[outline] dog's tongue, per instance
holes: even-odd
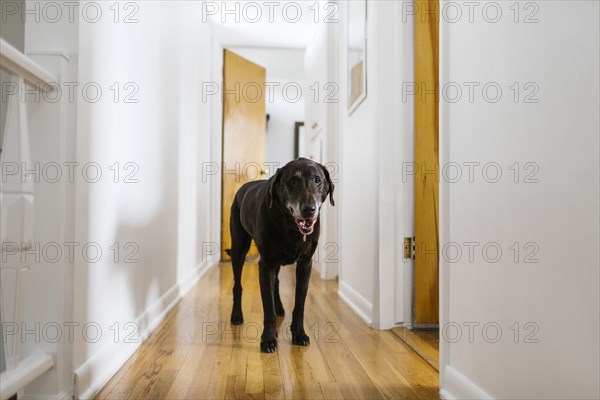
[[[310,219],[297,219],[296,222],[300,231],[305,235],[310,234],[313,228],[315,221],[316,220]]]
[[[307,230],[311,228],[312,226],[312,221],[310,220],[300,220],[299,223],[300,227]]]

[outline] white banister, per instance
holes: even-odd
[[[0,38],[0,67],[24,79],[26,83],[40,90],[53,90],[53,85],[56,85],[57,79],[50,73],[26,55],[8,43],[4,39]]]
[[[22,179],[18,176],[3,181],[0,187],[0,222],[1,240],[0,253],[4,252],[5,243],[24,243],[26,247],[31,245],[33,236],[34,182],[30,179]],[[19,338],[13,337],[0,344],[3,348],[6,361],[6,370],[0,373],[0,399],[4,400],[16,394],[55,365],[55,360],[53,356],[43,351],[33,351],[22,359],[22,342]],[[14,257],[5,259],[3,254],[3,260],[0,266],[0,316],[3,323],[10,322],[20,327],[25,320],[24,309],[29,294],[27,289],[29,266],[20,259]],[[0,161],[31,165],[30,133],[28,127],[27,103],[16,96],[11,96],[7,109],[6,121],[2,121],[5,125],[3,143],[0,143]],[[27,84],[40,91],[51,91],[58,82],[55,76],[30,58],[0,38],[0,67],[12,74],[12,82],[19,87]]]
[[[54,366],[54,358],[48,353],[37,352],[19,362],[17,366],[0,374],[0,399],[4,400],[9,398],[18,392],[22,388],[40,376]]]

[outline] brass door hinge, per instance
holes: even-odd
[[[410,259],[414,260],[415,258],[415,238],[413,237],[405,237],[404,240],[404,259]]]

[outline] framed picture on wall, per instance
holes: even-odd
[[[366,33],[367,11],[367,0],[354,0],[346,3],[348,8],[347,17],[347,69],[348,91],[348,110],[349,116],[355,110],[366,97],[367,93],[366,72]]]

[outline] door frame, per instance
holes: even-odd
[[[396,326],[412,327],[413,279],[414,260],[403,260],[403,245],[404,237],[414,237],[414,177],[405,174],[406,180],[402,178],[407,166],[414,164],[414,96],[405,96],[403,83],[414,81],[414,64],[413,20],[410,15],[403,17],[403,2],[393,2],[393,11],[385,14],[397,21],[407,18],[406,23],[394,24],[393,34],[396,51],[394,51],[394,72],[393,95],[381,104],[382,109],[388,110],[393,117],[388,120],[393,129],[380,129],[380,138],[378,146],[379,160],[379,236],[379,257],[373,313],[373,325],[378,329],[389,329]],[[386,65],[380,65],[380,69],[385,69]]]
[[[404,237],[414,237],[415,228],[414,187],[415,183],[413,175],[404,175],[407,166],[414,165],[415,135],[415,111],[414,96],[408,96],[400,99],[400,116],[401,120],[399,133],[400,139],[399,145],[401,150],[398,163],[402,166],[399,172],[401,179],[397,189],[397,198],[396,202],[399,218],[396,222],[398,229],[396,244],[398,251],[403,252]],[[413,327],[413,320],[414,260],[405,258],[400,254],[400,264],[396,270],[395,302],[396,306],[395,319],[396,323],[409,329]],[[406,23],[400,24],[401,37],[400,46],[400,56],[401,60],[399,72],[401,82],[414,82],[414,16],[409,13],[406,17]],[[403,88],[400,88],[400,94],[404,96]],[[398,18],[402,18],[402,9],[401,14]]]
[[[209,177],[210,195],[210,201],[209,205],[211,212],[211,217],[210,222],[207,227],[209,231],[207,237],[213,238],[217,241],[218,256],[220,261],[221,250],[222,242],[221,244],[222,183],[221,171],[223,158],[222,147],[223,149],[222,118],[223,108],[221,96],[221,91],[220,89],[218,95],[209,97],[211,121],[210,148],[210,158],[219,172]],[[223,70],[224,60],[223,55],[224,47],[218,39],[213,36],[211,46],[211,81],[217,83],[221,88],[223,80]]]
[[[449,321],[449,307],[450,303],[449,286],[449,274],[450,262],[439,256],[439,325],[441,330]],[[450,183],[440,178],[439,191],[439,208],[438,225],[439,243],[450,243],[449,227],[450,223],[449,216],[449,195]],[[447,165],[449,161],[449,102],[440,101],[438,109],[439,115],[439,155],[439,165]],[[440,17],[439,28],[439,82],[440,86],[449,81],[449,50],[448,41],[450,25]],[[449,365],[449,343],[444,340],[439,340],[439,384],[441,395],[445,397],[444,383],[445,367]],[[440,0],[441,8],[447,0]]]
[[[414,260],[405,258],[400,254],[400,262],[396,270],[395,301],[396,307],[395,318],[396,326],[401,326],[412,329],[414,325],[413,319],[414,291]],[[414,176],[410,175],[399,185],[396,198],[396,238],[396,245],[399,252],[403,249],[403,237],[414,237],[415,227]],[[400,150],[397,163],[404,165],[414,165],[415,127],[415,111],[414,96],[407,96],[399,102],[400,115],[402,119],[398,135]],[[407,20],[400,25],[401,35],[401,49],[399,53],[402,61],[398,64],[401,82],[414,82],[414,14],[399,16]],[[440,328],[447,320],[448,290],[447,267],[439,257],[438,263],[439,285],[439,324]],[[439,202],[438,225],[439,243],[444,243],[447,237],[447,223],[445,219],[447,214],[447,183],[440,179],[439,188]],[[439,118],[439,166],[448,161],[448,146],[443,127],[447,120],[447,107],[441,101],[438,106]],[[439,40],[439,83],[447,77],[447,55],[444,46],[447,35],[447,27],[440,23]],[[444,359],[442,355],[444,346],[440,345],[440,364],[443,365]],[[403,170],[397,172],[397,176],[402,177]],[[400,89],[403,96],[406,94]]]
[[[226,84],[250,82],[262,86],[263,93],[266,80],[266,68],[233,50],[234,46],[228,46],[222,51],[223,64],[221,78],[221,151],[222,167],[219,174],[221,179],[221,195],[220,260],[224,262],[232,261],[228,252],[233,244],[230,229],[230,209],[236,193],[244,184],[252,180],[262,180],[267,174],[266,163],[267,132],[269,116],[266,111],[267,102],[264,96],[255,101],[229,101],[226,96],[227,92]],[[233,161],[237,165],[242,161],[243,165],[254,164],[260,168],[256,178],[244,177],[244,166],[240,171],[236,171],[234,179],[227,178],[229,169],[226,164]],[[259,255],[254,239],[246,257],[248,261],[252,259],[256,262]],[[240,117],[240,113],[246,124],[246,134],[239,136],[239,127],[235,123]],[[248,134],[252,137],[251,141],[246,143],[240,147],[237,143],[248,138]],[[262,151],[254,150],[261,147]],[[262,147],[259,142],[265,142]],[[247,147],[250,143],[252,150]],[[233,154],[237,156],[232,159]]]
[[[405,167],[414,163],[414,101],[412,96],[403,96],[403,82],[414,82],[413,27],[412,15],[403,16],[403,2],[381,2],[374,4],[368,12],[372,19],[386,18],[388,22],[392,21],[393,31],[393,51],[388,51],[370,42],[372,57],[376,57],[379,61],[372,70],[376,76],[392,76],[393,82],[375,79],[371,81],[373,95],[380,117],[375,123],[378,134],[377,152],[378,156],[378,224],[378,259],[376,267],[371,319],[370,324],[377,329],[388,329],[398,326],[412,327],[413,281],[414,260],[403,260],[403,237],[414,237],[414,178],[410,176],[403,182],[400,178]],[[342,152],[344,139],[342,129],[336,131],[338,158],[343,164]],[[341,218],[337,221],[338,239],[341,243],[344,230],[344,222]],[[376,35],[389,35],[385,24],[378,24]],[[344,51],[338,46],[337,62],[343,65]],[[342,128],[345,112],[339,112],[338,121]],[[389,62],[389,53],[393,53],[393,63]],[[339,216],[343,202],[337,205]],[[407,22],[398,24],[393,21],[402,21],[405,17]],[[343,268],[339,268],[340,281],[343,273]],[[345,191],[342,185],[339,192]]]

